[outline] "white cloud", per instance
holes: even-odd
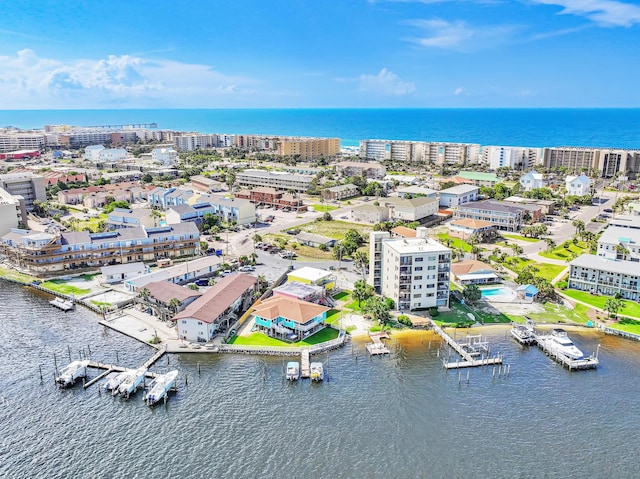
[[[0,108],[92,108],[119,105],[134,107],[165,106],[218,106],[219,102],[230,105],[231,99],[235,100],[244,95],[251,95],[258,82],[252,79],[225,75],[205,65],[183,63],[170,60],[153,60],[137,56],[124,55],[120,56],[111,55],[103,59],[77,59],[65,62],[39,57],[31,49],[20,50],[15,56],[0,56]]]
[[[456,88],[453,94],[457,96],[462,94],[465,93],[464,89],[461,87],[457,87],[459,88]]]
[[[415,83],[402,81],[400,77],[385,68],[383,68],[377,75],[365,74],[360,75],[358,79],[360,91],[381,94],[385,96],[404,96],[412,93],[416,90]]]
[[[522,28],[517,25],[473,25],[461,20],[451,22],[437,18],[427,20],[414,20],[407,23],[423,30],[423,35],[409,39],[413,42],[424,47],[456,50],[461,51],[473,51],[484,48],[489,48],[509,41],[513,36],[515,32]]]
[[[530,0],[537,4],[552,5],[563,7],[561,14],[568,14],[586,17],[598,24],[605,26],[617,26],[630,27],[636,24],[640,24],[640,6],[613,0]]]

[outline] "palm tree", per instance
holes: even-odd
[[[389,308],[386,302],[382,298],[378,296],[374,296],[365,301],[363,310],[371,315],[374,320],[380,324],[384,326],[389,322],[391,318],[389,312]]]
[[[619,298],[614,298],[608,298],[605,302],[603,309],[609,314],[609,317],[613,316],[616,317],[619,310],[623,309],[627,305]]]
[[[180,300],[174,297],[169,301],[168,305],[169,309],[173,312],[174,315],[177,314],[178,309],[181,305],[182,304]]]
[[[148,288],[144,288],[138,293],[138,297],[145,301],[148,299],[151,294],[150,290],[146,289]]]
[[[352,295],[358,302],[358,307],[362,306],[361,305],[362,301],[365,301],[374,295],[374,291],[372,287],[366,284],[364,280],[358,280],[354,283],[354,287]]]
[[[355,266],[361,270],[362,275],[364,280],[368,263],[368,256],[366,252],[362,251],[356,251],[352,256],[353,261]]]
[[[551,251],[556,248],[556,244],[554,240],[550,238],[545,238],[545,241],[547,245],[547,251]]]
[[[576,219],[572,222],[572,226],[574,226],[575,230],[575,235],[578,236],[585,230],[585,223],[581,220]]]
[[[480,290],[477,284],[470,284],[465,287],[463,291],[463,295],[466,300],[471,303],[475,303],[476,301],[480,300],[482,295]]]
[[[614,249],[617,255],[617,259],[625,259],[627,254],[629,253],[628,249],[621,243],[614,245]]]

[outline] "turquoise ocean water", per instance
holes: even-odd
[[[9,125],[24,128],[41,128],[46,124],[62,124],[88,126],[112,124],[157,123],[159,128],[208,133],[232,133],[340,137],[344,146],[356,146],[361,139],[399,139],[423,141],[443,141],[479,143],[483,145],[504,145],[537,147],[552,146],[586,146],[628,148],[640,148],[640,109],[124,109],[116,110],[0,110],[0,127]]]

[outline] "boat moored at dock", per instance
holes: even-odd
[[[67,387],[74,384],[77,379],[84,377],[86,377],[87,373],[86,369],[89,364],[89,360],[80,360],[78,361],[73,361],[59,371],[55,379],[56,383],[61,387]]]
[[[178,375],[178,370],[173,370],[165,374],[159,375],[152,381],[150,388],[144,399],[149,406],[152,406],[156,404],[166,397],[169,391],[175,386],[175,382]]]
[[[130,374],[133,370],[126,370],[122,372],[111,373],[108,377],[102,387],[106,391],[116,391],[121,384]]]
[[[130,395],[135,393],[144,380],[147,372],[147,368],[142,367],[135,370],[129,370],[127,376],[113,393],[113,395],[119,394],[122,397],[126,398],[130,397]]]
[[[296,361],[292,361],[287,363],[286,370],[286,379],[290,381],[295,381],[299,379],[300,375],[300,367],[298,362]]]
[[[546,347],[551,353],[560,354],[574,360],[584,359],[584,353],[578,348],[575,345],[563,329],[553,329],[550,335],[542,336],[538,336],[538,340],[545,341]]]
[[[312,381],[323,381],[324,379],[324,373],[323,364],[320,362],[312,362],[310,365],[310,377]]]
[[[534,332],[533,323],[528,321],[525,325],[514,323],[511,330],[510,329],[510,334],[520,343],[524,345],[531,345],[536,343],[536,335]]]

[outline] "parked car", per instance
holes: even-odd
[[[239,268],[239,271],[244,272],[248,272],[255,271],[255,267],[247,265]]]
[[[209,284],[209,279],[204,279],[196,279],[194,283],[198,286],[208,286]]]
[[[289,229],[291,230],[287,230],[286,233],[292,235],[296,235],[300,233],[300,230],[298,229]]]
[[[223,277],[227,276],[233,273],[232,272],[231,270],[224,270],[221,274],[222,278]]]

